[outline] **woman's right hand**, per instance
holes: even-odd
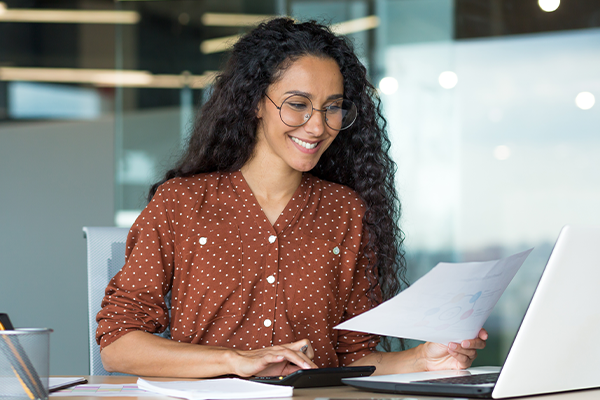
[[[288,375],[300,369],[305,369],[318,368],[312,361],[314,354],[312,347],[308,339],[303,339],[298,341],[286,344],[260,349],[246,351],[233,349],[233,356],[231,360],[232,369],[236,375],[243,377],[258,376],[283,376]]]

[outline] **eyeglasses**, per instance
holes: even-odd
[[[334,130],[339,131],[349,128],[354,122],[357,116],[357,107],[351,100],[345,99],[341,99],[334,100],[323,109],[318,109],[314,107],[310,99],[303,95],[295,94],[286,98],[279,107],[268,95],[265,95],[279,111],[280,117],[283,123],[291,127],[298,127],[303,125],[309,121],[314,111],[324,112],[325,116],[325,122],[328,127]]]

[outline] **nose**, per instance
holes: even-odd
[[[324,133],[326,129],[325,118],[325,114],[326,110],[322,110],[314,108],[312,114],[304,125],[306,131],[316,136],[320,136]]]

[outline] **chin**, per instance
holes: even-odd
[[[310,164],[306,164],[292,165],[292,168],[300,172],[308,172],[313,169],[316,165],[318,163],[312,163]]]

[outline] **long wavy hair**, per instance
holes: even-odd
[[[298,23],[288,18],[277,18],[261,24],[237,42],[224,69],[216,79],[211,96],[199,112],[186,151],[175,167],[167,172],[163,179],[152,186],[149,193],[149,201],[160,185],[169,179],[216,171],[234,171],[240,169],[252,156],[257,140],[257,110],[268,89],[294,61],[304,56],[328,57],[337,62],[344,80],[344,96],[354,102],[358,109],[358,115],[353,125],[339,134],[310,173],[321,179],[346,185],[355,190],[367,207],[362,221],[367,231],[366,257],[370,260],[366,273],[370,284],[368,292],[369,300],[375,305],[396,295],[407,283],[405,278],[406,266],[402,245],[404,236],[398,225],[401,209],[394,182],[395,164],[389,155],[390,142],[386,133],[386,123],[375,88],[368,82],[366,70],[355,54],[351,43],[343,37],[338,37],[325,26],[313,21]],[[383,340],[384,349],[389,350],[390,342]]]

